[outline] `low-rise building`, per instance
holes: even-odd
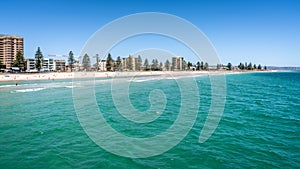
[[[84,69],[82,65],[82,64],[77,61],[76,60],[73,64],[73,70],[76,71],[82,71]]]
[[[41,71],[64,71],[66,70],[65,66],[65,60],[56,60],[48,58],[44,58],[42,61],[42,67]],[[33,58],[27,58],[26,60],[25,58],[26,70],[26,71],[30,72],[34,72],[37,71],[36,66],[36,60]]]
[[[66,61],[64,60],[54,60],[53,69],[56,71],[65,71],[66,69]]]
[[[106,60],[100,60],[98,63],[99,71],[107,71],[106,66]]]
[[[46,59],[43,59],[42,63],[43,67],[42,65],[44,71],[53,71],[54,69],[53,70],[54,60],[49,58],[44,58]]]
[[[26,60],[25,58],[26,71],[31,72],[29,71],[34,71],[35,69],[35,59],[31,58],[27,58]]]

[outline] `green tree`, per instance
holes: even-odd
[[[209,70],[209,65],[206,61],[204,65],[204,70]]]
[[[192,66],[192,63],[190,62],[189,63],[188,61],[187,66],[189,70]]]
[[[262,68],[260,64],[258,66],[258,70],[261,70]]]
[[[38,48],[35,55],[35,68],[39,71],[42,69],[42,65],[43,57],[42,53],[40,49],[40,47],[38,47]]]
[[[267,66],[264,66],[264,70],[267,70]]]
[[[185,60],[184,61],[183,59],[182,70],[186,70],[187,66],[187,64]]]
[[[152,62],[151,66],[151,70],[158,70],[158,68],[159,64],[157,59],[153,59]]]
[[[95,69],[97,72],[99,69],[99,55],[97,53],[95,57],[96,58]]]
[[[115,68],[115,69],[120,71],[121,69],[121,65],[122,61],[121,63],[121,58],[122,57],[118,56],[116,61]]]
[[[140,55],[138,55],[138,58],[136,66],[136,70],[140,71],[141,69],[142,63],[142,59]]]
[[[244,64],[242,63],[240,63],[238,67],[240,70],[244,70],[245,68]]]
[[[130,54],[127,60],[128,61],[127,64],[129,70],[133,70],[133,66],[134,64],[133,60],[134,60],[132,56]]]
[[[23,54],[22,52],[18,51],[16,55],[16,58],[13,63],[13,67],[17,67],[21,69],[19,70],[24,70],[25,68],[25,63],[24,59]]]
[[[147,57],[144,62],[144,66],[147,71],[149,68],[149,63]]]
[[[255,63],[253,66],[253,69],[257,69],[257,67]]]
[[[196,70],[200,70],[200,63],[199,60],[196,64]]]
[[[247,67],[248,70],[252,70],[253,69],[251,61]]]
[[[161,61],[159,64],[159,70],[161,71],[163,68],[163,63]]]
[[[72,51],[70,51],[69,53],[68,62],[72,73],[74,62],[75,62],[74,55]]]
[[[90,58],[86,53],[83,57],[82,64],[84,69],[87,70],[91,65]]]
[[[229,62],[227,65],[228,70],[232,70],[232,64]]]
[[[114,62],[110,53],[108,53],[108,56],[106,61],[106,65],[107,71],[112,71],[113,69],[113,64],[114,66],[113,62]]]
[[[164,65],[166,70],[169,71],[170,71],[170,63],[168,59],[167,59]]]
[[[204,70],[204,65],[203,61],[201,61],[200,68],[202,70]]]

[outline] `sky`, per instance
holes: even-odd
[[[87,40],[98,30],[114,20],[127,15],[144,12],[160,12],[175,15],[190,22],[200,29],[208,38],[215,48],[222,63],[232,62],[235,66],[241,62],[250,62],[258,64],[273,66],[300,66],[300,1],[296,0],[253,0],[249,1],[243,0],[221,1],[213,0],[209,1],[195,0],[186,1],[166,0],[133,0],[115,1],[87,0],[83,1],[75,0],[28,0],[26,1],[16,0],[14,1],[5,1],[1,2],[0,17],[1,15],[0,34],[15,34],[24,37],[24,54],[25,58],[33,58],[38,46],[40,47],[45,58],[52,54],[61,55],[66,55],[72,50],[75,55],[79,55]],[[112,52],[113,57],[122,56],[135,53],[145,46],[136,46],[138,38],[132,38],[131,46],[121,45]],[[163,50],[165,46],[159,40],[155,41],[155,36],[146,46],[148,48],[160,46]],[[177,51],[170,51],[176,55],[182,55],[187,57],[188,53]],[[57,56],[57,60],[64,57]]]

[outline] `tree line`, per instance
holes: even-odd
[[[146,58],[143,63],[141,56],[138,56],[136,62],[132,60],[135,59],[130,55],[129,54],[128,58],[122,58],[126,60],[126,65],[125,69],[129,70],[133,70],[134,66],[136,71],[140,71],[143,66],[143,70],[149,70],[153,71],[158,70],[163,70],[164,67],[165,69],[166,70],[171,70],[172,64],[168,59],[164,63],[160,62],[156,59],[153,59],[151,63],[150,64],[147,58]],[[247,62],[245,64],[241,63],[237,66],[236,67],[229,63],[226,65],[221,64],[217,64],[215,68],[213,68],[218,70],[222,69],[231,70],[235,69],[244,70],[267,70],[266,66],[262,67],[261,64],[256,65],[251,63],[251,61],[248,65]],[[108,53],[105,66],[107,71],[111,71],[115,70],[118,71],[122,71],[124,67],[124,65],[122,65],[121,57],[119,55],[116,60],[113,59],[110,53]],[[183,60],[183,70],[191,70],[191,69],[200,71],[201,70],[206,70],[206,71],[210,69],[210,65],[207,62],[199,61],[195,64],[191,62],[187,62]],[[87,68],[91,67],[89,56],[85,54],[82,61],[82,65],[85,69],[89,69]],[[98,64],[96,64],[93,66],[98,70],[99,70]],[[98,63],[99,60],[97,54],[96,59],[96,63]],[[73,66],[72,65],[69,58],[69,65]],[[73,54],[69,56],[72,58]]]
[[[164,67],[166,71],[167,70],[171,70],[172,64],[168,59],[164,63],[160,62],[156,59],[153,59],[150,64],[149,61],[146,57],[143,64],[142,58],[139,54],[136,62],[131,61],[134,59],[130,54],[126,60],[126,69],[129,70],[133,70],[133,67],[135,67],[135,70],[140,71],[143,66],[143,70],[150,71],[148,70],[154,71],[158,71],[163,70]],[[122,71],[123,66],[122,63],[121,58],[119,55],[116,60],[113,59],[110,53],[109,52],[106,61],[106,69],[107,71],[111,71],[115,70],[118,71]],[[194,65],[190,62],[183,61],[183,69],[187,68],[190,69],[191,67],[195,67],[197,71],[198,70],[209,70],[209,65],[207,62],[199,61]],[[91,68],[90,58],[86,53],[83,57],[82,64],[83,67],[86,71],[90,66]],[[98,63],[93,66],[98,70],[99,70]],[[96,64],[99,61],[98,56],[96,56]],[[132,65],[135,64],[134,66]]]
[[[173,64],[167,59],[164,63],[160,62],[156,59],[153,59],[150,64],[147,58],[143,61],[140,55],[136,58],[130,55],[126,58],[124,58],[123,62],[119,55],[116,60],[113,59],[110,53],[108,53],[105,65],[107,71],[123,71],[123,69],[130,70],[137,70],[135,71],[145,70],[157,71],[165,69],[166,70],[171,70]],[[192,62],[187,62],[183,60],[183,70],[189,69],[198,70],[209,70],[210,66],[207,62],[199,61],[195,64],[190,63]],[[256,65],[249,62],[250,63],[241,63],[236,67],[240,70],[266,70],[267,68],[266,66],[262,67],[261,64]],[[12,66],[20,68],[20,70],[25,70],[26,68],[25,60],[22,52],[18,51],[16,55],[16,59],[13,62]],[[42,63],[43,59],[43,55],[40,47],[38,47],[35,56],[35,67],[39,72],[43,67]],[[82,58],[82,66],[86,71],[91,67],[91,62],[90,57],[87,53]],[[69,51],[68,62],[71,72],[74,68],[74,64],[76,61],[74,55],[72,51]],[[228,65],[217,64],[216,69],[218,70],[222,68],[226,68],[228,70],[232,70],[237,68],[230,63],[226,64]],[[99,70],[99,57],[100,56],[96,55],[96,63],[92,66],[97,70],[95,71]],[[0,59],[0,68],[2,64]]]
[[[238,68],[241,70],[263,70],[261,69],[267,70],[267,68],[265,65],[263,69],[261,65],[262,64],[255,65],[257,64],[253,64],[253,66],[251,62],[248,64],[247,65],[247,61],[245,64],[241,63],[238,65]]]
[[[140,55],[136,58],[132,57],[134,56],[129,55],[128,58],[124,58],[123,62],[122,63],[122,59],[119,55],[116,60],[113,59],[110,53],[108,53],[105,65],[107,71],[123,71],[123,69],[129,70],[133,70],[140,71],[143,67],[145,71],[146,70],[150,70],[154,71],[163,69],[163,66],[168,67],[170,67],[170,63],[168,59],[164,64],[156,59],[153,59],[151,63],[150,64],[147,58],[143,61]],[[82,62],[82,67],[86,70],[88,70],[91,66],[90,56],[86,53],[83,57]],[[96,63],[93,65],[96,70],[99,70],[99,67],[97,63],[99,63],[99,58],[97,54],[96,56]],[[73,64],[69,62],[70,67]]]

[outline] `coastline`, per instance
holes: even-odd
[[[168,76],[177,77],[201,76],[210,75],[216,75],[239,74],[244,73],[267,72],[279,72],[277,71],[271,70],[269,71],[148,71],[126,72],[62,72],[58,73],[58,72],[36,73],[10,73],[0,74],[0,82],[12,82],[27,81],[50,80],[64,80],[76,78],[94,77],[97,78],[109,78],[128,77],[132,77],[155,76],[159,76],[164,77]]]

